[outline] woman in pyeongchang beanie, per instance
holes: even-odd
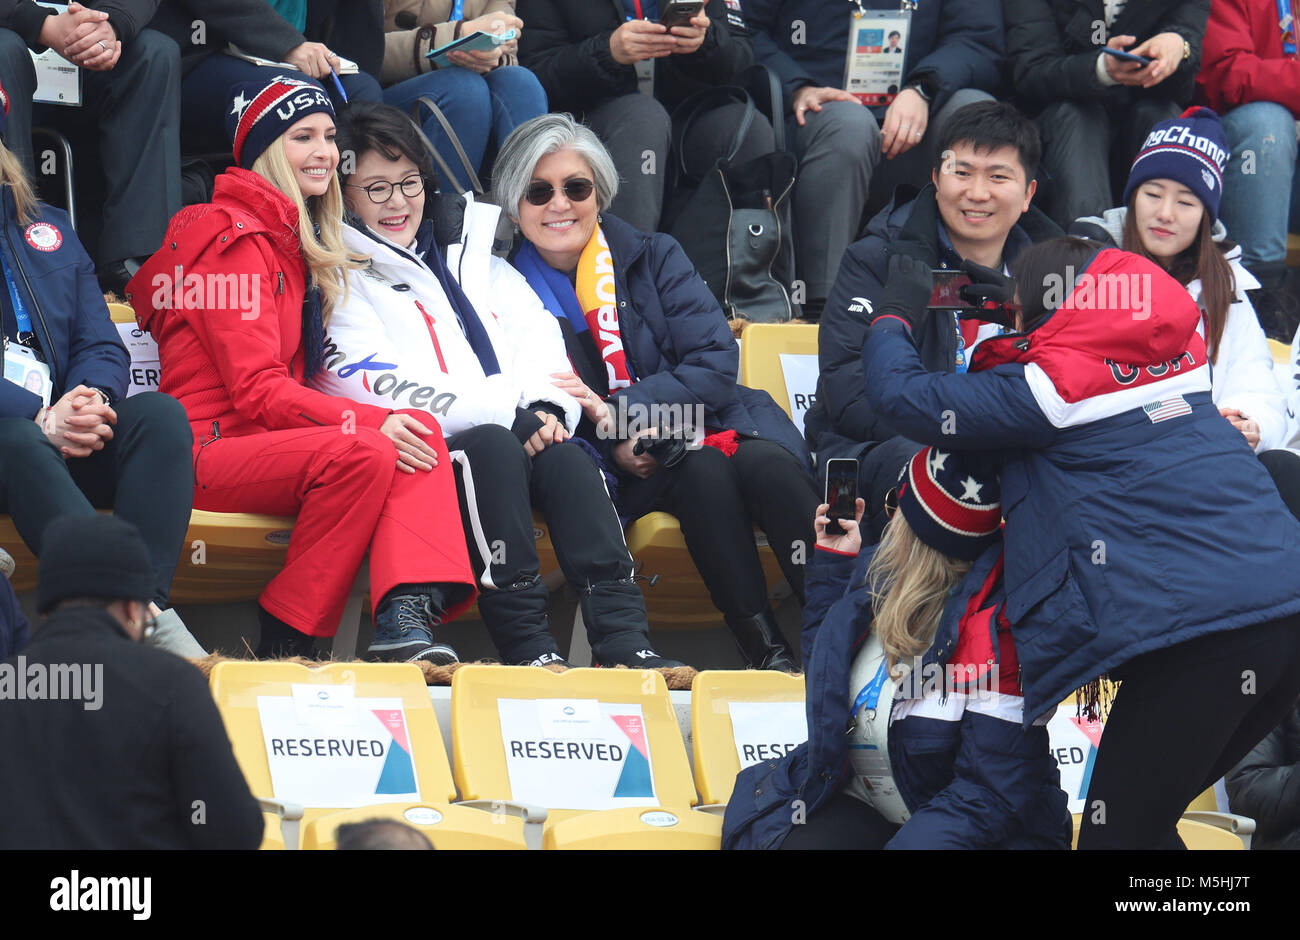
[[[1280,449],[1288,446],[1296,429],[1288,414],[1285,392],[1278,383],[1268,342],[1247,293],[1261,285],[1242,264],[1242,251],[1217,218],[1229,155],[1228,141],[1217,113],[1205,107],[1192,107],[1177,119],[1155,125],[1135,160],[1124,192],[1125,206],[1107,211],[1102,218],[1081,219],[1072,232],[1106,240],[1156,262],[1187,288],[1202,310],[1201,330],[1212,365],[1212,399],[1222,415],[1240,431],[1268,470],[1291,511],[1300,517],[1300,457]]]
[[[364,260],[348,257],[341,236],[343,210],[332,104],[319,87],[277,75],[268,84],[244,83],[231,88],[226,124],[236,165],[217,178],[212,203],[185,208],[173,218],[161,249],[127,287],[141,324],[159,342],[162,388],[182,401],[193,428],[196,509],[296,516],[284,568],[260,594],[261,656],[306,655],[317,637],[332,636],[367,550],[376,630],[371,659],[448,661],[450,649],[433,641],[433,629],[468,606],[474,594],[451,468],[438,423],[426,412],[389,409],[320,393],[305,384],[325,364],[324,325],[346,291],[345,271]]]

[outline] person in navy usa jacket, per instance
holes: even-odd
[[[890,280],[862,352],[871,403],[901,434],[943,448],[998,450],[1005,520],[1007,612],[1023,674],[1026,724],[1045,715],[1071,691],[1087,684],[1091,702],[1102,674],[1121,681],[1091,777],[1078,847],[1181,848],[1175,825],[1188,803],[1247,753],[1282,717],[1300,693],[1300,575],[1295,565],[1300,529],[1244,437],[1214,407],[1199,308],[1179,283],[1146,258],[1079,239],[1056,239],[1030,248],[1016,259],[1015,331],[983,342],[964,376],[927,373],[908,337],[926,317],[932,275],[903,242],[890,262]]]
[[[782,759],[755,764],[740,773],[724,819],[723,848],[1066,849],[1072,829],[1044,725],[1023,726],[1016,651],[1003,612],[1001,514],[997,481],[990,459],[925,447],[905,466],[894,511],[879,544],[859,554],[864,500],[857,500],[857,520],[841,520],[845,535],[827,535],[827,504],[818,507],[816,554],[808,572],[803,641],[806,663],[808,740]]]
[[[19,160],[0,142],[0,304],[3,308],[3,379],[0,383],[0,511],[9,513],[23,541],[39,559],[46,525],[61,515],[93,516],[96,508],[108,508],[138,527],[148,547],[155,585],[152,612],[159,620],[152,644],[193,658],[205,655],[174,611],[168,610],[168,594],[189,523],[192,493],[189,428],[177,401],[160,393],[145,393],[126,399],[129,358],[112,322],[90,260],[64,212],[37,202]],[[4,134],[8,100],[0,88],[0,135]]]

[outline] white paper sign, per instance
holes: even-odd
[[[418,801],[420,797],[409,732],[400,698],[352,698],[352,688],[306,685],[293,687],[293,696],[258,696],[258,707],[275,797],[311,807],[345,808],[389,802]],[[321,700],[316,693],[323,690],[330,694]]]
[[[792,419],[802,435],[804,431],[804,415],[816,400],[816,393],[819,370],[818,356],[814,354],[794,354],[782,353],[779,357],[791,410]]]
[[[126,397],[130,397],[145,391],[158,391],[160,382],[160,359],[157,344],[149,333],[143,331],[135,324],[117,322],[116,327],[131,359]]]
[[[81,73],[79,67],[60,56],[51,48],[40,54],[31,53],[37,79],[37,86],[33,96],[33,103],[49,103],[70,106],[81,106]],[[48,7],[58,13],[66,13],[67,4],[42,2],[41,6]]]
[[[658,806],[646,729],[640,704],[605,703],[592,699],[501,700],[497,702],[512,799],[553,809],[578,809],[597,810],[633,806]]]
[[[1102,722],[1076,718],[1076,705],[1059,705],[1047,726],[1051,752],[1059,768],[1062,788],[1069,798],[1068,809],[1071,814],[1082,813],[1103,727]]]
[[[733,739],[742,770],[762,761],[780,759],[807,740],[806,709],[804,701],[790,702],[728,702],[733,731]]]

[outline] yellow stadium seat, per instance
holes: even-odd
[[[734,703],[799,703],[801,708],[805,700],[805,677],[760,670],[732,671],[711,670],[697,673],[692,684],[691,720],[695,781],[701,797],[706,804],[727,804],[742,764],[735,743],[730,706]]]
[[[658,672],[621,669],[575,669],[559,674],[539,669],[468,664],[455,673],[452,686],[452,730],[455,779],[462,796],[485,803],[495,798],[541,802],[532,795],[540,788],[553,788],[569,765],[555,759],[556,752],[577,755],[584,746],[590,755],[611,754],[613,737],[623,742],[619,757],[587,757],[567,791],[553,790],[542,842],[545,848],[717,849],[720,845],[721,819],[715,814],[694,811],[697,800],[683,743],[664,680]],[[502,723],[502,700],[511,700],[515,720],[536,722],[538,740],[510,740],[509,750],[522,759],[548,760],[535,779],[512,778]],[[597,761],[608,761],[609,790],[577,792],[585,781],[596,779],[601,768]],[[613,801],[621,794],[628,802],[613,808],[581,809],[563,804]],[[582,728],[566,736],[565,726]],[[536,704],[559,699],[552,707]],[[624,714],[613,710],[621,705],[629,709]]]
[[[748,387],[766,390],[788,414],[793,414],[780,358],[781,354],[818,356],[818,325],[786,323],[781,324],[752,324],[746,327],[742,336],[739,383]]]
[[[317,669],[290,663],[224,661],[214,667],[209,682],[243,774],[266,812],[274,812],[279,826],[268,825],[262,848],[333,847],[339,824],[373,818],[401,820],[417,826],[439,848],[526,848],[525,822],[533,823],[534,841],[540,844],[540,823],[546,815],[541,811],[500,800],[489,804],[453,803],[456,793],[438,725],[422,672],[412,664],[333,663]],[[339,806],[307,806],[292,793],[274,793],[258,700],[264,697],[292,700],[293,686],[350,686],[358,699],[399,699],[404,716],[411,765],[418,787],[419,801]],[[390,742],[390,753],[399,745]]]
[[[112,321],[117,324],[133,324],[138,322],[133,309],[128,305],[124,303],[109,303],[107,305]]]
[[[639,574],[658,578],[652,587],[647,581],[640,581],[646,601],[648,617],[653,628],[694,628],[716,625],[722,616],[714,606],[688,551],[677,518],[667,512],[652,512],[633,521],[626,530],[625,537]],[[789,587],[763,533],[756,530],[754,534],[770,596],[778,598],[789,594]]]

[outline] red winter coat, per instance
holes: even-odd
[[[1276,0],[1213,0],[1203,44],[1201,69],[1196,80],[1198,98],[1222,114],[1244,104],[1260,101],[1276,102],[1300,116],[1300,61],[1284,54]],[[1296,3],[1296,15],[1300,15],[1300,3]]]
[[[299,244],[297,211],[292,201],[257,173],[233,167],[216,178],[213,202],[181,209],[171,221],[162,246],[127,285],[127,296],[141,325],[158,342],[161,364],[160,390],[178,399],[188,412],[196,443],[212,437],[214,421],[225,438],[269,430],[343,424],[351,411],[358,426],[378,428],[391,411],[325,394],[302,385],[301,323],[306,271]]]

